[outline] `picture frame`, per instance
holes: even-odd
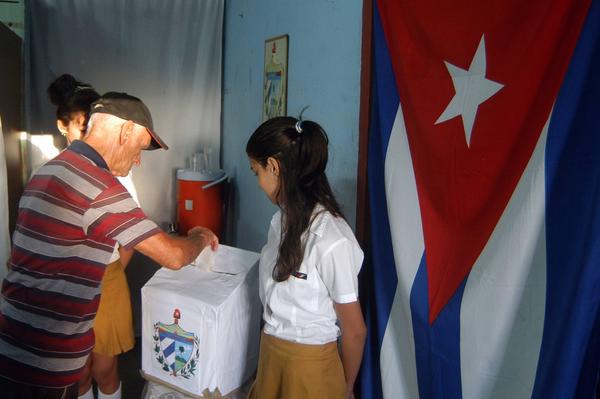
[[[264,46],[264,73],[262,118],[263,122],[277,116],[285,116],[287,111],[287,91],[288,69],[288,54],[289,36],[285,34],[278,36],[266,39]]]

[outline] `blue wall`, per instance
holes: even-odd
[[[234,178],[235,196],[233,245],[252,250],[259,250],[265,242],[271,216],[277,209],[268,200],[258,186],[255,176],[250,172],[244,146],[249,136],[261,122],[264,44],[265,39],[283,34],[289,34],[288,74],[288,114],[295,117],[306,104],[311,107],[304,112],[304,118],[314,120],[323,126],[330,138],[330,155],[327,173],[333,189],[351,226],[355,225],[360,79],[360,66],[362,23],[362,0],[226,0],[225,5],[222,146],[222,165]]]

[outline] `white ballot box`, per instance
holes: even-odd
[[[205,397],[218,391],[217,395],[225,395],[241,386],[256,371],[260,330],[261,308],[258,292],[258,264],[259,254],[231,247],[220,245],[210,262],[214,264],[202,267],[191,264],[177,271],[162,268],[142,287],[142,375],[148,380],[160,382],[192,397]]]

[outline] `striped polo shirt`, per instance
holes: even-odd
[[[119,181],[110,173],[104,159],[91,147],[82,141],[75,141],[63,152],[37,170],[27,185],[19,204],[19,213],[14,234],[9,271],[2,284],[0,308],[0,376],[22,383],[46,387],[64,387],[78,381],[87,357],[94,345],[93,324],[100,298],[100,284],[107,264],[116,257],[117,243],[129,249],[138,243],[160,231],[156,224],[149,220]]]

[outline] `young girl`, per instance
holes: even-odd
[[[362,358],[366,329],[358,299],[357,276],[363,260],[363,254],[332,193],[325,172],[328,156],[328,139],[324,130],[315,122],[298,120],[290,117],[277,117],[264,122],[250,137],[246,149],[252,170],[258,178],[258,184],[270,200],[281,209],[272,218],[267,244],[262,249],[259,268],[260,297],[264,307],[263,317],[265,323],[261,339],[259,362],[256,380],[249,394],[249,398],[269,399],[274,398],[353,398],[353,387]],[[339,353],[337,341],[341,335]]]
[[[83,378],[79,383],[79,398],[93,399],[92,378],[96,381],[98,388],[98,398],[112,398],[117,399],[121,397],[121,385],[118,374],[117,355],[128,351],[133,348],[135,341],[133,332],[132,315],[129,290],[124,270],[132,256],[133,251],[128,251],[121,247],[118,252],[120,258],[106,267],[102,283],[100,303],[94,324],[95,346],[86,364]],[[56,114],[58,130],[66,137],[68,144],[83,137],[87,127],[91,104],[101,97],[90,85],[79,82],[73,76],[66,74],[56,79],[48,88],[48,94],[52,103],[57,107]],[[119,180],[129,191],[137,202],[137,198],[130,176]]]

